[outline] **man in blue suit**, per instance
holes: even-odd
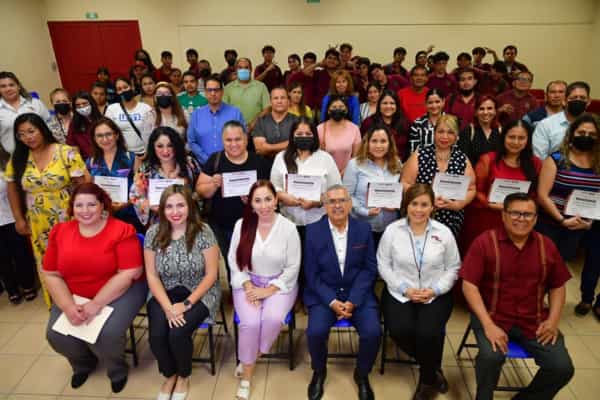
[[[326,377],[327,345],[330,329],[338,319],[348,319],[357,330],[360,338],[356,369],[353,378],[358,385],[359,400],[372,400],[374,396],[368,377],[376,358],[381,338],[381,332],[378,307],[373,289],[377,273],[376,257],[370,226],[349,216],[352,205],[350,196],[343,185],[334,185],[327,190],[324,201],[327,214],[321,220],[306,227],[306,239],[304,251],[304,268],[306,283],[304,290],[304,302],[308,309],[308,326],[306,331],[309,351],[311,355],[313,375],[308,391],[308,399],[319,400],[323,394],[323,387]]]

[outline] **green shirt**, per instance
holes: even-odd
[[[190,96],[187,92],[183,92],[178,95],[178,99],[184,111],[189,115],[195,110],[200,107],[208,104],[207,99],[202,95],[198,93],[194,96]]]
[[[242,85],[238,79],[225,86],[223,101],[240,109],[245,121],[249,123],[262,111],[270,105],[270,98],[269,93],[265,84],[256,80],[251,80],[246,84]]]

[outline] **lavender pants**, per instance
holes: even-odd
[[[258,306],[247,301],[245,293],[243,288],[233,290],[233,302],[240,321],[239,328],[239,359],[242,364],[255,364],[259,354],[269,353],[272,345],[279,335],[283,321],[295,302],[298,290],[297,286],[288,293],[282,293],[278,292],[262,301]],[[264,277],[250,274],[251,282],[257,287],[266,288],[270,281],[278,276]]]

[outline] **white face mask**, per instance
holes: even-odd
[[[87,117],[91,115],[92,109],[91,105],[87,105],[87,106],[76,108],[76,112],[82,116]]]

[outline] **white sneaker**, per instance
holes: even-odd
[[[236,395],[236,399],[239,400],[248,400],[250,396],[250,382],[246,380],[240,380],[240,381]]]

